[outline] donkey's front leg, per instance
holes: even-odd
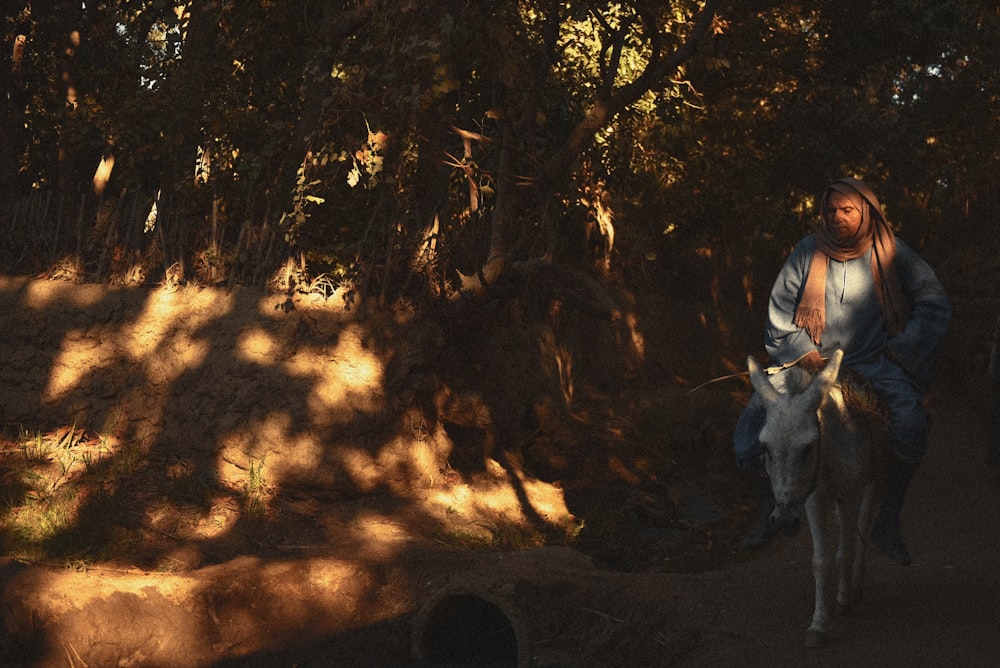
[[[825,646],[831,623],[832,605],[832,569],[833,561],[829,545],[826,518],[827,500],[815,491],[806,501],[805,507],[813,545],[812,564],[815,586],[815,606],[811,624],[807,630],[805,643],[806,647],[817,648]]]
[[[856,525],[857,537],[851,576],[851,584],[853,604],[857,604],[862,600],[864,593],[866,570],[866,557],[867,538],[870,534],[873,521],[873,513],[876,496],[873,482],[869,481],[864,487]]]
[[[859,517],[862,513],[862,500],[856,496],[836,503],[839,535],[836,570],[838,579],[837,600],[838,612],[846,614],[851,612],[855,604],[859,601],[862,592],[864,572],[864,545],[858,534],[860,525]]]

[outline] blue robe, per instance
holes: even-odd
[[[910,313],[904,328],[895,336],[889,335],[871,269],[871,250],[856,259],[844,261],[830,260],[825,287],[826,322],[819,346],[813,343],[808,333],[794,323],[794,315],[803,291],[816,246],[815,235],[809,235],[797,245],[778,274],[770,295],[765,342],[766,351],[777,365],[791,362],[814,350],[828,358],[837,348],[845,351],[844,365],[867,379],[888,411],[894,453],[906,462],[918,463],[925,451],[928,416],[922,403],[928,386],[934,375],[951,314],[950,301],[932,269],[918,254],[897,238],[895,264]],[[737,425],[734,441],[738,466],[751,469],[760,454],[758,436],[764,417],[761,402],[754,395]],[[784,390],[781,373],[770,379],[779,391]]]

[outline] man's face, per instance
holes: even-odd
[[[856,236],[862,221],[862,212],[849,197],[833,190],[829,195],[825,214],[827,229],[840,240],[846,240]]]

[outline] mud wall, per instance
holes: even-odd
[[[433,346],[418,332],[400,336],[407,323],[360,324],[338,298],[267,296],[254,291],[190,287],[141,289],[0,277],[0,360],[0,419],[10,432],[36,432],[71,424],[100,436],[112,448],[137,444],[146,455],[188,459],[215,472],[220,479],[240,478],[252,463],[266,460],[271,479],[283,485],[361,492],[437,471],[446,455],[448,440],[434,429],[406,433],[405,407],[389,404],[386,386],[405,377],[421,350]]]

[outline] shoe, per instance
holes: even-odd
[[[909,566],[911,562],[911,557],[904,543],[899,526],[898,515],[894,520],[886,514],[880,514],[873,527],[870,537],[870,542],[877,548],[891,561],[903,566]]]
[[[911,558],[902,537],[900,526],[901,513],[905,496],[916,469],[916,464],[905,462],[893,455],[890,462],[886,480],[881,509],[870,534],[870,542],[882,552],[890,561],[905,566],[911,565]]]
[[[758,516],[755,525],[743,538],[739,544],[739,549],[744,550],[759,548],[768,543],[777,533],[777,528],[770,522],[770,517],[774,509],[775,500],[769,478],[762,472],[755,471],[750,473],[749,480],[750,485],[758,501]]]

